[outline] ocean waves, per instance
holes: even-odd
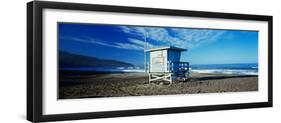
[[[206,73],[223,74],[227,74],[244,75],[258,75],[258,64],[254,63],[250,63],[252,64],[218,64],[200,65],[192,65],[190,69],[192,71],[190,72],[201,73]]]
[[[245,70],[229,69],[199,69],[195,70],[197,69],[192,69],[191,72],[200,73],[208,73],[212,74],[210,73],[217,74],[228,74],[243,75],[258,75],[258,71],[256,70]]]

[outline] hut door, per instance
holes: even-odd
[[[155,72],[165,72],[165,63],[164,65],[165,61],[164,62],[165,58],[163,55],[163,51],[156,51],[154,55],[152,57],[152,62],[151,66],[152,70],[150,71]]]

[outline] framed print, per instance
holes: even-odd
[[[27,113],[27,120],[35,122],[69,120],[116,117],[176,113],[206,111],[266,107],[272,107],[273,98],[272,93],[272,16],[192,11],[133,7],[54,2],[36,1],[27,4]]]

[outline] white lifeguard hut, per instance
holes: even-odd
[[[170,82],[171,85],[175,79],[178,78],[187,79],[189,76],[189,62],[180,62],[181,52],[188,50],[184,49],[175,47],[168,46],[166,47],[152,48],[144,51],[149,53],[149,62],[146,67],[146,70],[149,75],[149,83],[153,81],[161,80]]]

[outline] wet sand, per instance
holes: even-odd
[[[238,92],[253,91],[258,91],[258,76],[252,75],[233,75],[211,74],[207,74],[191,73],[191,77],[187,80],[183,81],[179,80],[175,81],[173,84],[169,85],[169,82],[158,81],[148,84],[148,75],[144,73],[114,73],[110,74],[106,73],[90,73],[68,74],[62,73],[64,74],[60,74],[59,81],[59,99],[69,99],[84,98],[111,97],[134,96],[159,95],[185,94],[208,93]]]

